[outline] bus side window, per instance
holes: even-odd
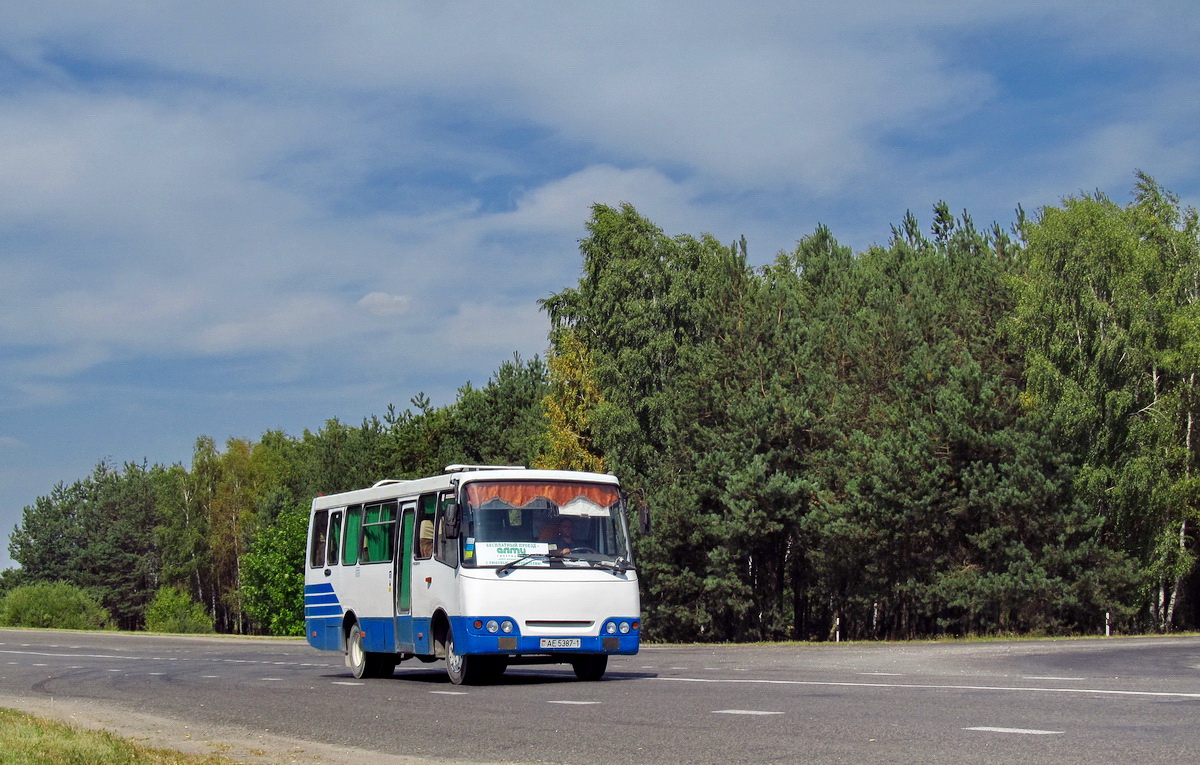
[[[356,565],[359,560],[359,551],[362,522],[362,506],[347,508],[346,515],[345,534],[343,538],[342,555],[343,565]]]
[[[363,539],[360,559],[362,563],[391,562],[396,544],[397,503],[392,501],[385,503],[369,505],[365,508],[363,527]]]
[[[446,506],[452,501],[452,495],[446,494],[441,497],[438,503],[436,522],[436,559],[452,567],[457,568],[459,561],[459,539],[446,539],[444,532],[444,514]],[[467,533],[467,529],[462,529],[460,533]]]
[[[310,553],[310,567],[319,568],[325,566],[325,556],[328,514],[327,510],[316,511],[313,517]]]
[[[338,564],[339,558],[341,535],[342,511],[336,511],[330,514],[328,540],[326,560],[326,565],[333,566]]]
[[[427,559],[432,557],[434,548],[434,521],[437,501],[436,495],[428,494],[420,497],[416,517],[417,521],[416,526],[418,531],[414,545],[414,556],[419,559]]]

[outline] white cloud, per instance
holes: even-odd
[[[294,294],[267,305],[251,307],[245,317],[237,317],[205,327],[198,333],[199,347],[213,354],[260,352],[295,347],[315,347],[341,337],[344,326],[338,319],[344,312],[336,302],[322,295],[308,294]]]
[[[548,344],[546,340],[550,322],[535,303],[523,302],[516,303],[465,303],[458,306],[452,317],[443,324],[438,334],[447,351],[453,354],[476,354],[501,348],[524,351],[526,355],[541,352]],[[497,366],[502,357],[492,366]]]
[[[528,229],[559,232],[565,234],[580,232],[593,204],[599,203],[614,206],[627,202],[639,208],[652,209],[675,218],[691,205],[690,197],[694,192],[685,185],[673,181],[657,170],[645,167],[624,170],[608,165],[594,165],[530,190],[516,198],[515,210],[481,219],[481,225],[491,229]]]
[[[371,292],[360,299],[356,304],[372,315],[379,317],[392,317],[405,315],[411,310],[412,300],[410,296],[402,295],[394,295],[382,292]]]
[[[924,29],[966,25],[1014,13],[975,6],[951,14],[939,6],[873,4],[853,9],[714,3],[611,3],[600,6],[554,3],[504,5],[472,3],[433,7],[420,3],[357,3],[351,12],[311,3],[275,13],[270,5],[212,3],[123,13],[121,18],[82,5],[77,16],[53,26],[32,13],[16,30],[70,38],[82,52],[240,83],[247,87],[295,90],[317,97],[354,93],[407,98],[533,123],[573,142],[597,147],[633,163],[673,163],[741,188],[771,181],[829,191],[866,172],[878,158],[877,133],[956,114],[989,95],[991,80],[985,73],[948,65]]]

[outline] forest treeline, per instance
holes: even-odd
[[[984,230],[939,202],[927,230],[909,213],[883,243],[854,254],[822,226],[765,266],[751,267],[744,240],[730,247],[709,236],[668,236],[630,206],[594,206],[581,246],[582,278],[541,302],[552,326],[546,360],[506,360],[483,387],[463,386],[452,404],[435,408],[423,395],[354,426],[332,420],[297,437],[272,430],[257,440],[198,438],[190,465],[100,464],[91,475],[39,497],[12,533],[9,550],[21,567],[4,573],[4,587],[63,580],[92,594],[123,628],[143,628],[149,604],[164,588],[189,596],[222,631],[300,635],[303,623],[301,570],[308,505],[314,495],[433,473],[454,462],[520,464],[614,472],[628,490],[648,638],[721,641],[890,637],[1001,633],[1076,634],[1102,632],[1107,620],[1120,631],[1163,631],[1196,626],[1200,605],[1196,550],[1200,505],[1197,374],[1200,370],[1200,233],[1195,212],[1141,172],[1128,205],[1089,193]]]

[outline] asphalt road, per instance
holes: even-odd
[[[1005,642],[703,647],[646,647],[639,656],[614,658],[602,682],[577,682],[567,666],[512,668],[499,685],[452,687],[440,664],[403,663],[388,680],[355,681],[336,654],[317,651],[298,641],[0,630],[0,705],[33,709],[102,710],[111,720],[132,719],[139,713],[177,722],[165,738],[228,736],[284,742],[301,761],[308,745],[354,747],[357,753],[321,748],[323,761],[370,762],[372,753],[469,762],[662,763],[798,762],[977,763],[1191,762],[1200,756],[1200,637]]]

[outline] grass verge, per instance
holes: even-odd
[[[84,730],[66,724],[37,717],[13,710],[0,708],[0,765],[234,765],[234,761],[218,755],[191,755],[173,751],[146,747],[108,732]]]

